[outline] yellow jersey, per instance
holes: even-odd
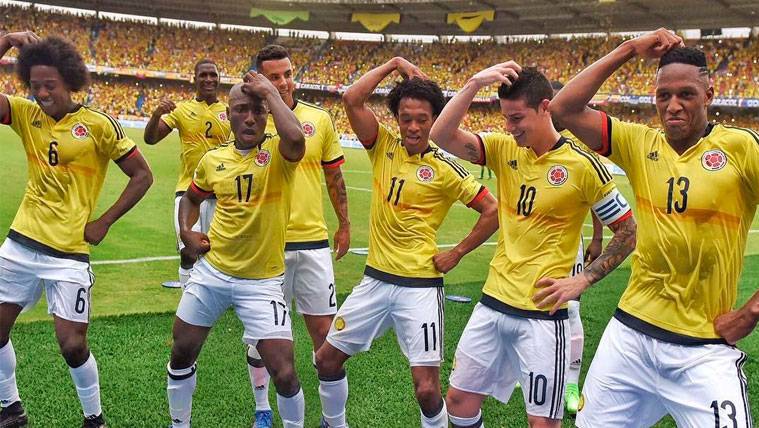
[[[480,162],[493,170],[498,178],[497,184],[499,205],[499,240],[484,287],[481,303],[503,313],[536,319],[567,319],[566,305],[552,316],[536,307],[532,300],[537,281],[545,277],[560,278],[567,277],[575,261],[581,237],[581,228],[591,207],[604,224],[610,224],[630,216],[630,208],[616,188],[612,175],[601,163],[595,154],[584,150],[573,141],[561,136],[553,148],[539,158],[531,148],[519,147],[511,135],[499,133],[487,133],[479,136],[484,157]]]
[[[290,214],[291,196],[297,162],[291,162],[283,158],[279,151],[279,137],[269,137],[260,145],[246,152],[238,150],[232,142],[211,150],[202,157],[195,172],[192,184],[194,190],[206,196],[216,194],[217,204],[208,235],[212,249],[203,257],[218,270],[230,276],[247,279],[264,279],[278,276],[284,273],[284,256],[285,234]]]
[[[162,121],[172,129],[178,129],[181,143],[180,161],[180,171],[176,189],[177,195],[181,195],[190,185],[196,167],[202,156],[209,150],[226,142],[231,133],[231,128],[227,115],[227,105],[220,101],[211,104],[195,99],[179,102],[173,111],[161,117]]]
[[[431,143],[429,148],[421,154],[409,155],[396,134],[381,124],[375,142],[367,150],[372,166],[373,179],[370,215],[369,249],[365,272],[367,276],[400,286],[420,287],[443,286],[443,274],[435,269],[432,258],[438,252],[436,238],[437,231],[453,203],[457,200],[469,205],[487,195],[487,188],[478,183],[468,171]]]
[[[638,222],[637,246],[632,257],[632,271],[628,286],[620,300],[616,317],[628,326],[658,339],[681,344],[724,343],[714,329],[713,322],[716,317],[731,310],[736,301],[738,280],[743,266],[743,258],[747,236],[759,199],[759,135],[750,130],[719,125],[709,125],[704,136],[680,156],[669,145],[663,132],[648,126],[623,122],[604,114],[603,147],[599,152],[621,167],[627,174],[636,198],[636,218]]]
[[[11,227],[9,238],[48,255],[84,261],[89,261],[89,246],[84,239],[84,229],[92,214],[106,174],[109,160],[119,162],[136,153],[137,146],[124,132],[120,124],[107,114],[82,106],[57,121],[43,112],[36,102],[14,96],[7,96],[11,112],[3,121],[19,135],[27,155],[28,179],[24,195]]]
[[[302,125],[303,131],[306,138],[306,152],[296,171],[294,187],[299,191],[293,196],[298,200],[293,202],[286,237],[286,250],[297,250],[323,248],[329,247],[328,231],[323,212],[322,169],[327,168],[336,168],[344,163],[344,157],[331,116],[326,110],[305,102],[297,100],[293,112]],[[267,126],[267,133],[274,135],[277,131],[270,114]]]

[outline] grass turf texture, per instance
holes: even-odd
[[[160,287],[162,281],[176,278],[177,261],[158,262],[93,266],[98,279],[93,294],[94,318],[90,328],[90,343],[99,363],[103,404],[108,421],[112,427],[155,427],[169,424],[165,390],[165,369],[170,350],[173,315],[180,293]],[[81,423],[80,407],[66,366],[59,354],[46,306],[43,300],[33,310],[22,315],[12,335],[18,358],[17,376],[21,395],[34,427],[71,427]],[[92,261],[175,255],[172,216],[174,188],[178,166],[178,139],[175,133],[155,147],[143,145],[140,131],[127,129],[151,164],[156,180],[145,199],[113,227],[103,243],[92,251]],[[418,427],[419,413],[413,394],[408,366],[391,333],[376,341],[370,352],[359,355],[348,362],[350,397],[348,404],[348,421],[355,427]],[[194,398],[193,421],[195,427],[220,426],[249,427],[252,416],[252,395],[247,375],[239,321],[228,312],[214,328],[199,358],[198,387]],[[628,262],[583,296],[582,313],[586,336],[584,370],[588,367],[599,340],[629,277]],[[25,182],[25,156],[18,139],[8,127],[0,127],[0,139],[6,148],[0,162],[0,231],[8,229],[22,196]],[[368,160],[361,150],[347,150],[345,167],[352,223],[352,247],[368,246],[368,212],[371,183]],[[468,256],[446,277],[447,293],[471,296],[476,303],[494,247],[485,245]],[[310,340],[300,317],[293,318],[298,370],[306,394],[308,427],[318,426],[320,408],[315,375],[310,363]],[[441,369],[441,378],[445,390],[454,350],[474,304],[446,303],[446,362]],[[506,406],[488,398],[483,409],[487,427],[527,426],[521,394],[518,389]],[[476,212],[454,205],[439,234],[439,243],[457,243],[476,221]],[[751,234],[738,299],[741,305],[759,286],[759,235]],[[361,277],[365,257],[349,254],[334,266],[339,297],[342,301]],[[100,200],[98,214],[116,199],[127,178],[112,164]],[[759,364],[750,357],[745,369],[749,379],[749,391],[755,420],[759,420]],[[759,356],[759,335],[754,333],[739,344],[751,357]],[[330,231],[334,231],[335,221],[327,195],[323,197]],[[630,188],[625,177],[617,177],[620,188],[630,201]],[[656,426],[673,427],[671,420],[665,420]],[[494,179],[482,181],[494,191]],[[759,229],[759,219],[754,219],[752,229]],[[572,420],[566,417],[564,426],[572,426]],[[477,177],[479,168],[468,164]]]

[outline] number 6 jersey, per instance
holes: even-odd
[[[567,310],[563,308],[552,316],[536,307],[532,300],[537,281],[545,277],[562,278],[568,275],[575,261],[583,224],[591,208],[602,222],[608,225],[631,216],[630,207],[616,188],[611,174],[595,155],[586,151],[573,141],[561,136],[552,149],[539,157],[531,148],[520,147],[512,136],[500,133],[488,133],[480,136],[484,158],[479,162],[494,170],[498,180],[499,222],[499,240],[483,290],[482,303],[494,310],[512,315],[541,319],[567,319]]]
[[[737,284],[741,271],[748,230],[753,220],[759,196],[759,136],[751,130],[710,124],[703,137],[680,156],[669,145],[663,132],[643,125],[622,122],[604,114],[603,146],[600,152],[625,170],[635,194],[638,229],[637,247],[632,257],[632,272],[629,284],[620,301],[616,318],[630,327],[654,337],[674,343],[691,344],[721,342],[713,327],[713,321],[719,315],[730,311],[736,302]]]

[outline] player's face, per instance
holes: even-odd
[[[401,98],[399,105],[397,118],[403,145],[409,154],[413,155],[423,151],[429,146],[429,135],[434,119],[432,106],[428,101],[411,98]]]
[[[272,82],[287,105],[292,105],[293,101],[293,93],[295,89],[295,84],[293,80],[293,72],[291,62],[289,58],[282,58],[284,59],[268,60],[263,62],[259,71]]]
[[[550,121],[550,115],[547,110],[548,101],[546,100],[539,105],[537,110],[528,106],[525,98],[523,97],[514,100],[508,99],[500,99],[500,104],[501,112],[506,122],[506,131],[510,133],[515,139],[518,145],[522,147],[530,147],[541,142],[535,140],[542,134],[540,128],[546,126]]]
[[[201,64],[197,69],[195,77],[196,92],[201,98],[213,97],[216,95],[220,81],[217,67],[212,64]]]
[[[674,63],[663,67],[657,72],[656,87],[656,105],[658,114],[668,140],[679,141],[702,134],[707,124],[707,108],[713,97],[713,89],[709,83],[707,76],[700,74],[699,68],[691,65]]]
[[[45,113],[54,118],[59,119],[69,112],[72,102],[71,97],[71,93],[57,69],[51,66],[37,65],[31,67],[29,84],[32,95]]]
[[[236,140],[244,147],[251,147],[263,141],[267,122],[268,110],[266,105],[262,100],[239,93],[235,95],[230,94],[229,105],[229,118],[232,130]]]

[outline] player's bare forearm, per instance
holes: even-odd
[[[154,114],[150,118],[147,124],[144,131],[143,139],[147,144],[152,145],[157,143],[165,137],[160,135],[159,129],[162,122],[160,114]]]
[[[596,283],[607,275],[622,263],[634,249],[636,244],[637,225],[633,217],[631,216],[608,227],[613,230],[614,234],[609,243],[598,258],[585,268],[583,274],[590,284]]]
[[[198,221],[200,213],[200,205],[207,197],[195,191],[191,186],[180,199],[178,213],[178,219],[180,234],[186,233],[191,231],[194,224]]]
[[[481,214],[468,235],[454,248],[462,257],[481,245],[497,231],[499,226],[497,200],[490,194],[488,194],[476,203],[470,206]]]
[[[340,167],[336,167],[332,168],[324,168],[325,180],[332,205],[340,226],[349,226],[350,224],[348,213],[348,201],[346,187],[343,175]]]
[[[446,105],[432,126],[429,137],[445,150],[462,159],[475,163],[482,159],[481,149],[476,135],[459,127],[462,122],[474,98],[481,87],[475,79],[470,79],[465,85]]]
[[[284,102],[278,92],[274,91],[269,91],[266,96],[267,102],[274,120],[275,127],[280,138],[279,149],[281,153],[287,160],[295,162],[301,160],[305,152],[305,137],[300,123],[292,110]]]
[[[105,221],[109,226],[113,224],[140,201],[153,183],[153,175],[146,161],[139,151],[135,151],[133,155],[118,164],[120,168],[129,178],[127,185],[115,203],[101,216],[100,220]]]

